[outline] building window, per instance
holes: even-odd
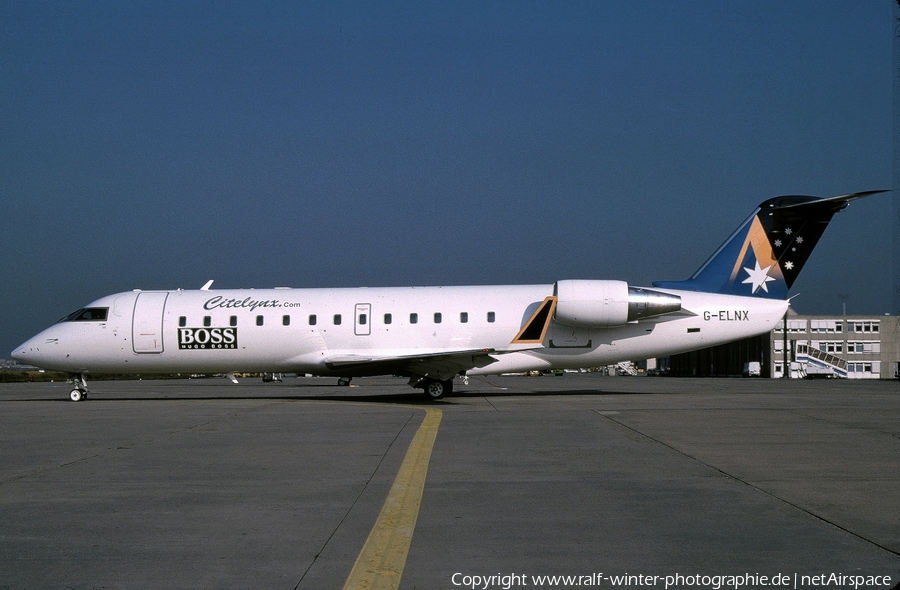
[[[822,352],[833,354],[838,353],[843,353],[843,342],[839,341],[822,341],[817,343],[813,342],[813,346],[817,348]]]
[[[468,313],[466,312],[461,312],[460,315],[460,323],[467,323],[468,321]]]
[[[288,315],[284,315],[282,321],[283,325],[285,326],[289,326],[290,324],[290,316]]]
[[[806,320],[788,320],[788,333],[797,333],[806,332]],[[784,324],[783,320],[776,325],[775,332],[783,333],[784,328]]]
[[[236,326],[237,326],[237,316],[230,316],[229,321],[229,325],[233,327]]]
[[[341,325],[342,319],[342,318],[341,314],[335,314],[333,317],[333,322],[334,326]]]
[[[442,322],[442,314],[439,312],[435,312],[434,315],[434,323],[438,324]]]
[[[417,324],[418,320],[418,314],[416,313],[411,313],[409,318],[410,324]]]
[[[495,322],[495,312],[491,311],[490,311],[488,312],[487,313],[487,322],[491,323]]]
[[[392,323],[392,314],[388,313],[387,313],[385,314],[384,315],[384,324],[389,325]]]
[[[256,325],[259,326],[263,326],[264,324],[264,316],[260,315],[256,316]]]
[[[810,320],[810,333],[842,333],[842,322],[835,320]]]
[[[848,353],[855,354],[880,354],[881,351],[880,346],[880,342],[876,341],[852,341],[848,343]]]
[[[847,368],[849,373],[880,373],[880,361],[878,362],[855,362],[849,363]]]
[[[879,333],[879,321],[875,321],[848,321],[848,332],[855,333]]]

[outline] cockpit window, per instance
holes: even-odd
[[[108,314],[108,308],[84,308],[76,311],[61,319],[60,322],[100,321],[106,321]]]

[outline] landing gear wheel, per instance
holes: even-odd
[[[74,385],[74,389],[70,391],[69,398],[71,401],[76,402],[81,401],[87,398],[87,390],[86,375],[82,373],[80,374],[73,374],[70,381]]]
[[[424,385],[424,393],[429,399],[436,400],[440,399],[452,393],[453,383],[452,379],[444,381],[432,380],[427,380]]]

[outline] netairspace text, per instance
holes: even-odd
[[[783,574],[765,575],[761,574],[717,575],[685,574],[663,575],[628,574],[618,575],[599,573],[583,575],[533,575],[513,573],[506,574],[476,575],[457,572],[452,575],[451,583],[455,586],[472,590],[510,590],[520,588],[568,588],[573,587],[646,588],[692,588],[713,590],[757,588],[766,587],[796,590],[800,588],[888,588],[892,587],[892,576],[885,576],[833,573],[811,574]]]

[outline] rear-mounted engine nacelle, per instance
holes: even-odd
[[[558,299],[554,319],[563,324],[579,327],[610,327],[623,325],[632,321],[681,311],[681,301],[680,297],[648,289],[629,287],[626,282],[609,280],[563,280],[557,282],[555,290]]]

